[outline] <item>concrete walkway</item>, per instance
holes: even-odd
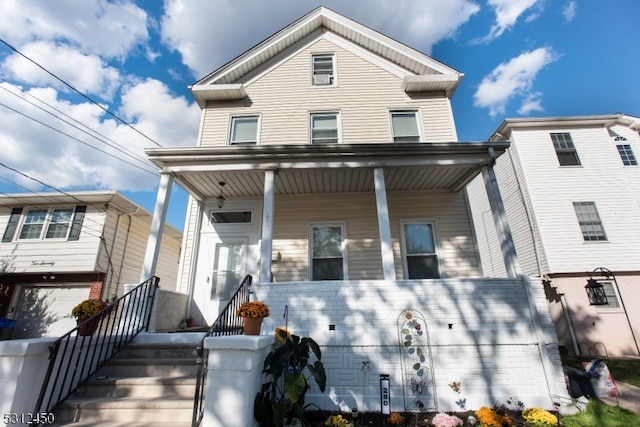
[[[601,398],[601,400],[609,405],[622,407],[640,415],[640,388],[626,383],[616,381],[616,383],[620,392],[620,396],[616,397],[611,397]]]

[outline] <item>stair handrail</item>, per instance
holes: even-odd
[[[92,375],[144,330],[148,331],[159,278],[154,276],[148,279],[108,305],[95,315],[81,323],[49,345],[49,363],[33,414],[51,413],[85,383]],[[81,335],[81,330],[97,322],[96,332],[89,335]],[[36,419],[31,425],[41,425]]]
[[[208,349],[204,348],[205,339],[214,336],[241,335],[243,331],[242,323],[242,319],[236,315],[236,310],[244,303],[249,301],[251,292],[252,276],[248,274],[243,280],[218,317],[213,323],[199,343],[197,349],[196,348],[199,362],[194,401],[194,407],[192,421],[192,427],[198,427],[202,421],[204,414],[204,394],[208,369]]]

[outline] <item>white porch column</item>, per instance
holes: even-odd
[[[503,256],[508,278],[517,278],[521,273],[521,271],[508,221],[492,164],[482,166],[482,174],[497,232],[497,234]]]
[[[265,174],[264,193],[263,208],[262,229],[260,255],[260,264],[259,281],[264,282],[271,282],[272,253],[273,231],[274,199],[275,193],[275,170],[267,170]]]
[[[380,239],[383,272],[385,280],[396,280],[394,260],[392,245],[388,206],[383,168],[374,168],[374,179],[377,211]]]
[[[140,283],[155,275],[156,268],[162,240],[162,236],[170,197],[173,180],[172,176],[168,174],[162,174],[161,176],[150,230],[148,240],[144,261],[140,278]]]

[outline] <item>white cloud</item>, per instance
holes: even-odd
[[[251,47],[322,4],[335,11],[393,38],[429,54],[433,45],[443,39],[454,37],[457,29],[469,20],[471,16],[479,11],[479,6],[471,0],[409,0],[401,1],[369,0],[364,8],[362,2],[345,2],[341,0],[302,2],[295,0],[260,2],[241,0],[216,3],[215,9],[208,0],[167,0],[162,25],[163,40],[169,47],[182,55],[183,61],[193,72],[196,78],[203,77]]]
[[[571,22],[575,17],[577,13],[577,3],[575,0],[568,3],[567,3],[563,10],[563,16],[566,22]]]
[[[541,98],[540,100],[542,94],[540,92],[536,92],[527,95],[523,101],[521,106],[518,110],[518,114],[525,116],[535,111],[544,111],[544,110],[541,104]]]
[[[515,25],[520,16],[537,4],[541,4],[541,0],[488,0],[486,4],[494,8],[496,17],[495,22],[491,29],[489,34],[480,41],[488,42],[499,37],[508,29]],[[534,12],[526,18],[527,22],[531,22],[532,20],[536,19],[539,14]]]
[[[117,121],[94,104],[88,102],[75,104],[60,98],[60,93],[51,88],[33,88],[23,93],[7,83],[0,83],[0,102],[24,114],[21,115],[1,106],[4,126],[0,127],[0,142],[3,148],[3,163],[26,174],[57,188],[111,188],[121,190],[148,190],[157,185],[156,167],[147,162],[144,148],[154,146],[151,142],[126,125]],[[195,143],[198,128],[199,110],[195,104],[188,104],[184,98],[175,96],[160,82],[149,80],[128,87],[124,94],[123,114],[131,115],[131,124],[163,145],[191,145]],[[36,98],[58,110],[55,114],[59,116],[63,113],[75,118],[102,141],[91,137],[85,133],[54,118],[20,99],[21,97],[44,106]],[[40,189],[34,182],[2,168],[0,174],[29,188]],[[55,111],[44,105],[46,110]],[[102,151],[88,147],[95,146]],[[52,127],[65,133],[56,132]],[[34,119],[47,125],[36,123]]]
[[[123,0],[112,2],[105,0],[65,0],[51,1],[29,0],[3,0],[0,16],[0,36],[17,47],[35,40],[53,40],[69,43],[82,52],[110,58],[125,58],[135,46],[146,42],[148,37],[146,12],[131,1]]]
[[[518,96],[533,100],[528,108],[536,109],[540,107],[535,105],[535,98],[539,99],[539,94],[534,98],[529,98],[532,94],[531,90],[536,76],[544,67],[556,59],[556,54],[549,48],[543,47],[531,51],[525,52],[507,62],[502,63],[483,79],[474,96],[474,105],[483,108],[488,108],[492,117],[505,112],[505,107],[511,98]]]
[[[98,95],[104,99],[111,99],[122,78],[118,70],[105,64],[101,58],[95,55],[86,55],[67,45],[58,45],[48,42],[40,41],[24,45],[20,52],[40,65],[46,64],[46,68],[52,73],[70,84],[82,93]],[[61,90],[70,91],[65,85],[19,54],[15,53],[5,59],[2,65],[2,71],[15,81],[26,83],[30,85],[50,85]]]

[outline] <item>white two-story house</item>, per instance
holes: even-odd
[[[585,356],[640,355],[640,312],[635,307],[640,298],[640,247],[636,239],[640,232],[640,134],[640,118],[623,114],[605,115],[506,119],[491,135],[490,141],[509,141],[510,147],[497,161],[495,170],[522,270],[527,274],[543,278],[550,307],[561,345],[568,352]],[[482,201],[481,180],[472,182],[470,193],[478,236],[483,236],[479,243],[485,275],[501,277],[505,275],[499,247],[493,234],[488,201]],[[606,297],[591,305],[585,287],[590,277],[599,283]]]
[[[88,298],[108,300],[122,296],[124,284],[138,284],[152,217],[150,213],[119,193],[112,191],[92,191],[86,192],[13,194],[0,196],[0,318],[15,321],[14,327],[2,331],[3,337],[15,339],[62,335],[77,326],[71,311],[75,305]],[[162,279],[160,285],[170,289],[175,289],[182,233],[167,224],[164,228],[157,273]],[[185,317],[182,309],[178,317]],[[172,326],[178,327],[179,319]]]
[[[495,181],[486,179],[503,235],[505,263],[511,267],[508,279],[484,278],[464,186],[481,172],[490,179],[494,160],[507,149],[508,143],[458,143],[450,101],[463,75],[432,58],[321,6],[195,83],[190,89],[202,111],[197,147],[147,149],[162,175],[155,215],[161,225],[172,183],[180,184],[190,195],[177,290],[189,295],[191,316],[210,325],[245,275],[252,275],[254,297],[268,303],[272,311],[261,332],[270,335],[275,326],[286,325],[297,335],[310,336],[321,345],[328,374],[328,393],[310,392],[312,401],[324,408],[375,410],[380,406],[379,375],[390,374],[393,408],[453,410],[498,402],[515,395],[532,405],[551,407],[552,395],[566,393],[553,330],[541,285],[520,275]],[[145,274],[154,274],[156,239],[149,241]],[[446,384],[462,381],[461,396],[453,392]]]

